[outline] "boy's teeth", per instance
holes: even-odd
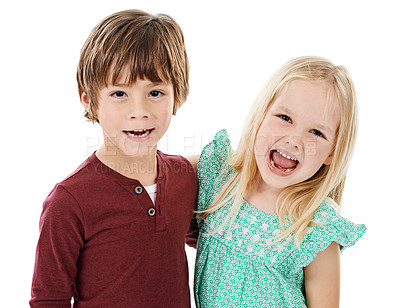
[[[150,132],[152,130],[148,129],[141,129],[137,130],[127,131],[127,134],[130,136],[139,137],[143,137],[147,136]]]

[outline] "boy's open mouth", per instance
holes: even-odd
[[[143,129],[127,131],[124,130],[124,134],[125,132],[128,136],[135,137],[145,137],[149,135],[154,129],[155,128],[150,128],[152,129]]]
[[[289,172],[293,171],[297,166],[300,162],[298,160],[287,155],[283,153],[278,150],[272,150],[270,154],[270,161],[272,166],[280,171]]]

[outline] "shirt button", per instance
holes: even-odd
[[[136,186],[134,189],[135,193],[137,194],[141,194],[143,192],[143,188],[140,186]]]
[[[154,216],[156,212],[157,211],[153,208],[149,208],[151,209],[148,209],[148,215],[150,216]]]

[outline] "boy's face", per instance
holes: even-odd
[[[130,85],[124,83],[125,78],[124,74],[119,78],[114,86],[110,84],[99,91],[97,116],[100,124],[103,130],[104,139],[104,143],[108,153],[136,158],[143,158],[156,152],[158,142],[168,129],[172,117],[174,100],[173,87],[170,83],[162,82],[156,83],[146,79],[137,79],[136,82]],[[85,98],[82,96],[82,101],[85,106]]]

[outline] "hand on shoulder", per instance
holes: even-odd
[[[191,163],[193,167],[196,171],[197,172],[198,167],[198,163],[200,155],[193,155],[189,156],[184,157]]]

